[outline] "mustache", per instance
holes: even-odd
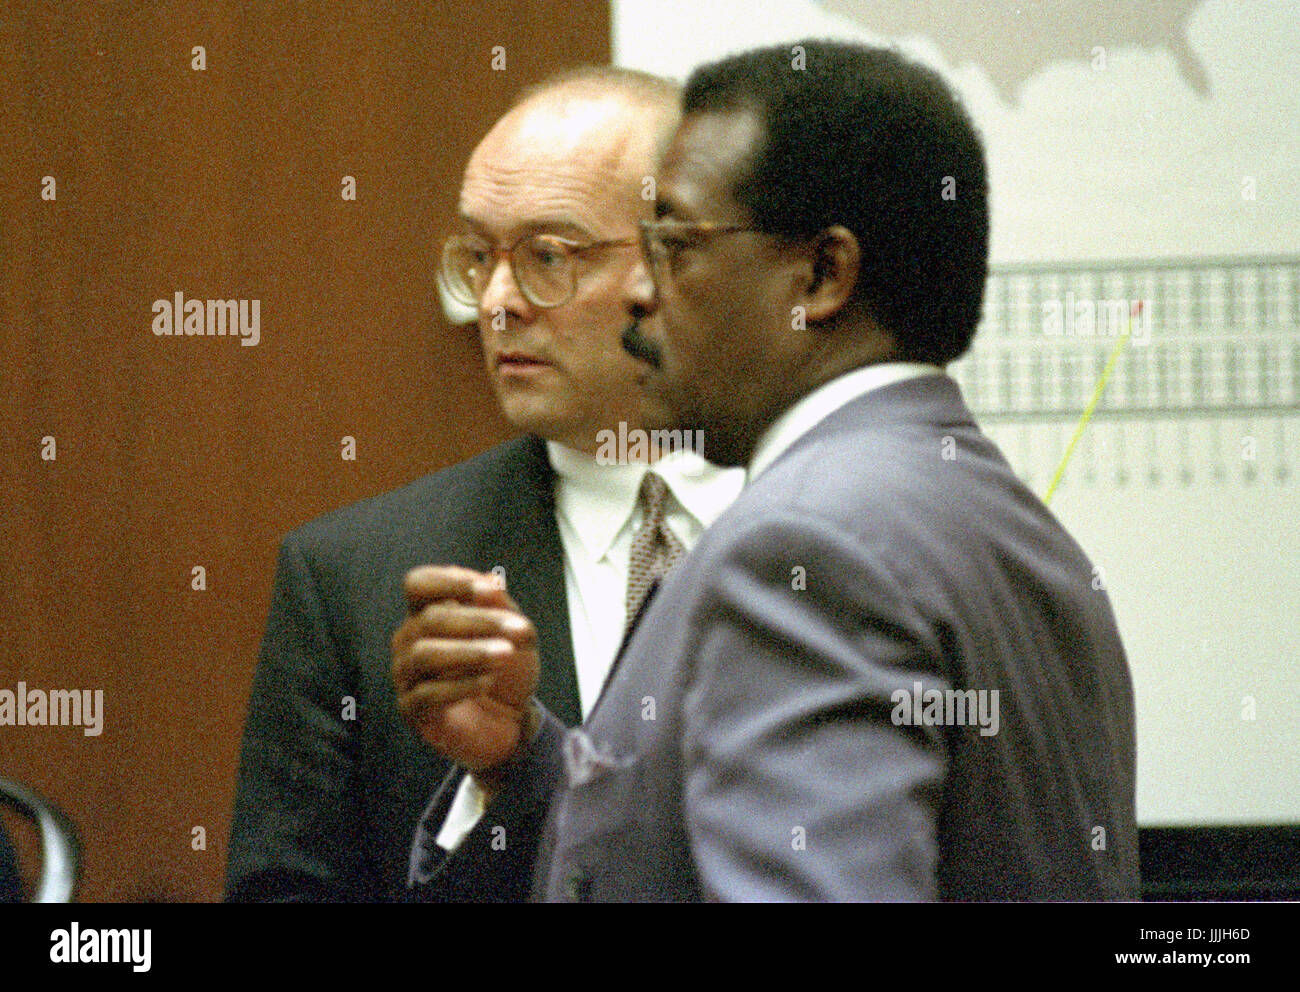
[[[648,364],[657,370],[661,367],[662,357],[660,349],[641,334],[638,323],[634,321],[621,334],[621,344],[624,350],[633,357]]]

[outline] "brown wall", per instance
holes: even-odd
[[[76,727],[0,727],[0,775],[21,780],[57,801],[79,823],[87,846],[83,900],[214,899],[220,895],[240,733],[280,535],[307,519],[468,456],[509,434],[493,406],[473,334],[444,325],[432,277],[466,156],[515,91],[559,66],[609,60],[608,10],[604,0],[508,0],[502,3],[4,3],[0,4],[0,345],[3,349],[0,687],[104,689],[104,733],[88,738]],[[178,291],[189,297],[261,299],[261,341],[250,348],[229,337],[155,337],[151,304]],[[342,176],[357,177],[357,202],[340,199]],[[207,70],[191,69],[193,45],[206,46]],[[40,199],[42,176],[57,181],[57,200]],[[494,45],[506,47],[506,71],[489,66]],[[207,591],[190,588],[195,565],[206,567]],[[341,459],[343,436],[356,437],[356,461]],[[205,827],[207,850],[190,849],[194,826]],[[56,461],[40,457],[44,436],[56,438]]]

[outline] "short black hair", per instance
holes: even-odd
[[[861,245],[862,259],[856,295],[874,319],[897,338],[903,359],[947,364],[968,348],[980,316],[987,266],[989,228],[985,163],[981,141],[967,114],[940,75],[891,49],[813,39],[741,53],[694,70],[681,96],[683,113],[751,111],[765,129],[747,170],[732,193],[763,231],[803,239],[837,223],[851,230]]]

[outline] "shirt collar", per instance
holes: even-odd
[[[796,441],[832,413],[868,392],[896,382],[925,375],[943,374],[944,370],[937,365],[909,362],[885,362],[855,369],[823,384],[804,396],[778,416],[760,437],[751,456],[746,479],[751,482],[774,462]]]
[[[651,468],[662,477],[678,503],[703,528],[709,526],[737,497],[744,483],[744,472],[737,469],[721,469],[689,450],[671,452],[654,463],[599,464],[593,456],[548,440],[546,446],[548,459],[559,479],[556,494],[556,509],[569,521],[588,554],[597,561],[606,555],[623,528],[628,525],[635,511],[642,478]]]
[[[662,457],[651,466],[644,466],[645,470],[652,469],[663,478],[673,495],[687,513],[703,528],[710,526],[736,499],[744,485],[745,475],[743,469],[726,469],[712,464],[693,451],[688,449],[674,451]]]

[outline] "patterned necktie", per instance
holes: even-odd
[[[664,523],[665,501],[668,491],[666,483],[656,473],[648,471],[643,478],[639,498],[644,509],[643,522],[634,536],[631,549],[626,607],[626,622],[629,626],[640,608],[652,583],[662,578],[684,553],[683,545]]]

